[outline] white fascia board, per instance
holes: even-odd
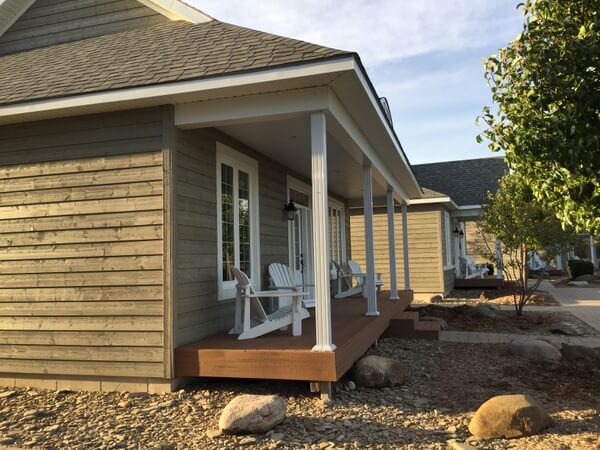
[[[386,181],[401,198],[406,199],[408,198],[406,191],[402,188],[400,183],[393,175],[386,165],[381,159],[368,140],[362,132],[352,117],[332,90],[330,90],[329,111],[348,134],[353,141],[375,168],[379,171]]]
[[[370,100],[374,109],[378,115],[380,120],[384,125],[389,137],[405,165],[408,167],[412,182],[417,186],[420,186],[414,174],[410,168],[410,163],[398,143],[394,132],[391,127],[387,119],[383,114],[379,99],[375,96],[370,84],[367,80],[366,76],[359,64],[355,64],[355,72],[357,77],[362,85]],[[406,195],[405,199],[408,198]]]
[[[201,79],[122,89],[65,97],[0,106],[0,123],[19,122],[27,121],[30,115],[45,113],[51,113],[67,115],[76,114],[78,110],[85,110],[91,107],[103,105],[108,108],[147,106],[152,104],[171,103],[176,104],[188,101],[191,94],[256,84],[274,82],[346,71],[354,69],[354,57],[350,55],[346,58],[337,58],[318,62],[292,65],[276,68]]]
[[[457,210],[460,208],[454,201],[451,197],[439,197],[435,198],[429,198],[413,199],[409,199],[408,206],[416,205],[420,205],[437,204],[449,205],[451,209]]]
[[[267,120],[275,118],[290,117],[301,114],[328,109],[328,87],[319,87],[250,95],[247,96],[180,104],[176,105],[175,112],[175,126],[182,128],[215,127],[248,121]]]
[[[193,23],[201,23],[214,20],[212,17],[184,2],[177,0],[138,0],[139,2],[172,20],[184,20]]]

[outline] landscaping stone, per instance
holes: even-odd
[[[535,339],[518,339],[510,342],[509,347],[510,353],[518,357],[529,360],[552,362],[560,361],[562,357],[561,352],[553,345],[543,340]]]
[[[407,371],[401,363],[394,359],[374,355],[370,355],[362,358],[356,363],[354,371],[354,376],[357,384],[362,386],[371,387],[385,387],[397,385],[404,383],[407,377]]]
[[[234,434],[265,433],[283,421],[286,415],[287,403],[283,398],[272,395],[241,395],[232,399],[222,412],[219,422],[219,429],[226,434]]]
[[[443,318],[431,316],[424,316],[419,318],[420,321],[425,321],[436,322],[440,324],[440,330],[445,330],[449,327],[448,326],[447,322]]]
[[[568,284],[569,286],[576,287],[588,287],[589,285],[590,284],[586,281],[569,281]]]
[[[469,430],[474,436],[485,439],[508,438],[515,438],[537,434],[552,424],[548,413],[530,397],[526,395],[516,394],[518,395],[503,395],[494,397],[482,404],[469,424]]]
[[[465,310],[464,314],[471,317],[479,319],[495,319],[497,315],[494,309],[485,304],[481,304]]]
[[[435,295],[430,298],[430,302],[433,303],[442,303],[443,301],[443,297],[440,295]]]
[[[600,365],[600,349],[576,345],[563,344],[560,351],[564,359],[568,361],[578,361],[583,362],[592,366]]]
[[[549,331],[554,334],[564,335],[569,336],[579,336],[583,335],[583,332],[573,324],[563,321],[553,327]]]

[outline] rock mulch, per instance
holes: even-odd
[[[481,450],[502,449],[593,449],[597,447],[600,424],[600,369],[580,366],[573,360],[551,365],[520,360],[508,354],[507,346],[385,339],[369,353],[399,360],[409,370],[405,384],[379,389],[360,387],[344,379],[337,383],[338,395],[333,403],[325,406],[316,395],[310,394],[305,383],[245,381],[205,381],[172,394],[158,395],[131,395],[115,393],[79,393],[18,389],[0,389],[0,438],[17,447],[54,449],[209,449],[250,448],[314,449],[329,448],[361,449],[365,448],[446,449],[450,440],[471,445]],[[483,402],[494,396],[517,393],[530,395],[552,416],[553,425],[538,435],[523,438],[483,440],[472,437],[467,428],[475,412]],[[226,405],[239,394],[280,395],[288,402],[286,419],[266,435],[224,436],[218,430],[219,417]]]

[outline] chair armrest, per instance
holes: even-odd
[[[303,297],[311,294],[305,292],[291,291],[287,292],[267,291],[262,291],[260,292],[256,292],[253,294],[246,294],[245,297],[252,298],[259,298],[266,297],[264,298],[277,297]]]

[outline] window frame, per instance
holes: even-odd
[[[217,221],[217,269],[218,301],[234,299],[237,294],[237,280],[223,281],[223,241],[222,206],[222,189],[221,168],[223,164],[232,167],[234,171],[233,183],[234,201],[234,261],[237,266],[240,258],[239,225],[239,179],[238,172],[242,171],[248,174],[250,192],[249,193],[250,206],[249,211],[250,237],[250,255],[251,273],[250,280],[257,290],[261,288],[259,209],[259,178],[258,161],[227,146],[220,142],[216,142],[216,199]]]

